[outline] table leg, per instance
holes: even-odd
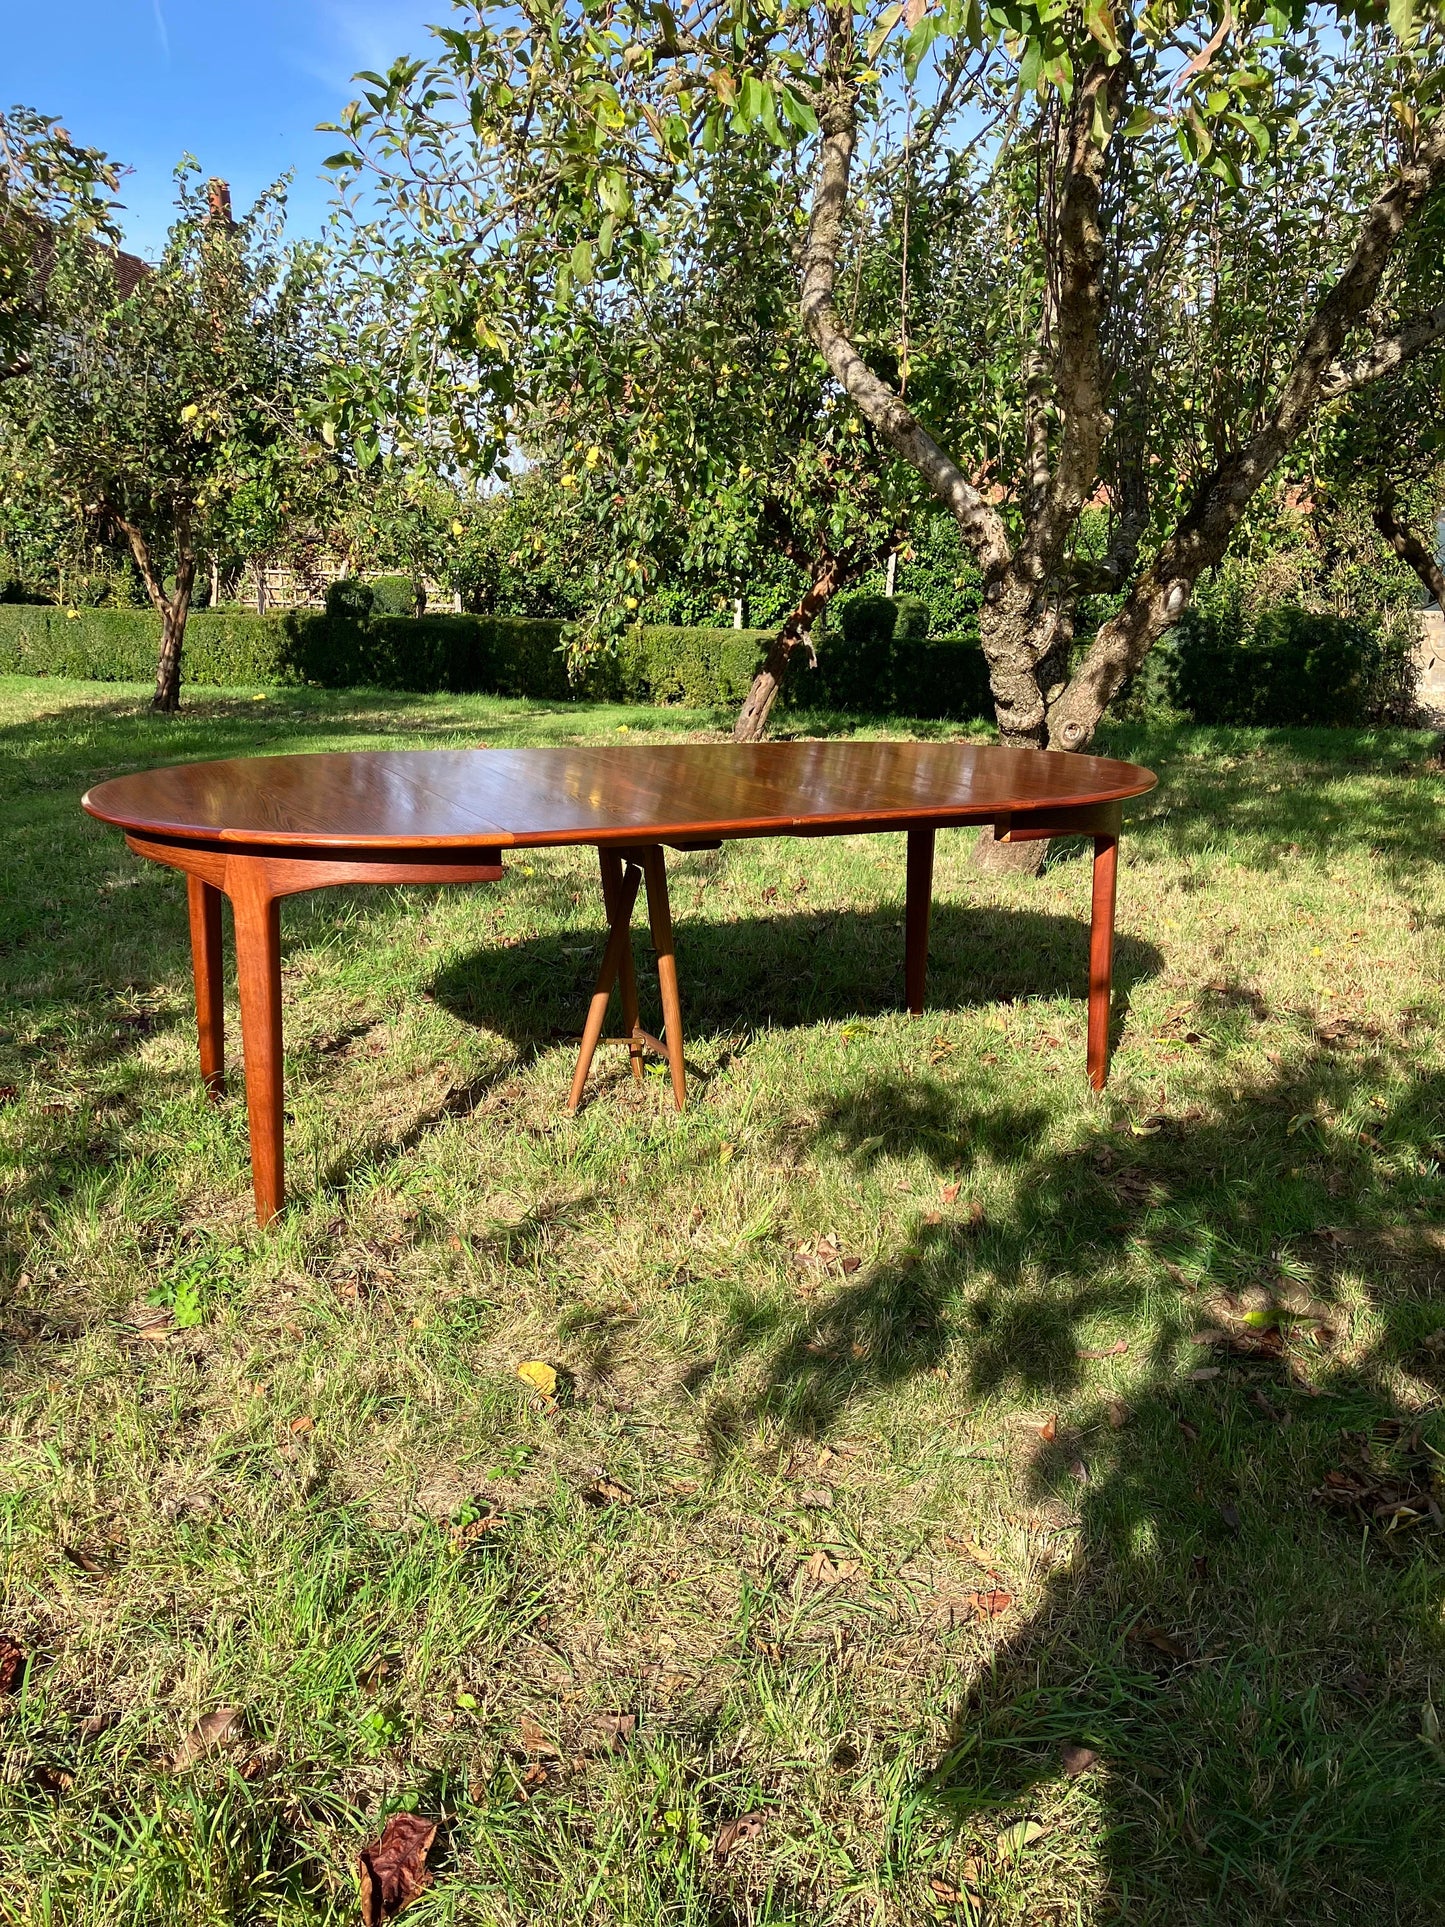
[[[1093,1089],[1102,1091],[1108,1076],[1118,839],[1117,834],[1095,835],[1092,900],[1088,1016],[1087,1069]]]
[[[189,918],[198,1025],[201,1075],[209,1097],[217,1101],[224,1092],[224,1016],[220,890],[193,873],[187,876]]]
[[[912,1015],[922,1015],[925,1004],[935,833],[932,828],[908,831],[906,875],[906,935],[905,980],[907,1008]]]
[[[639,854],[646,880],[649,912],[664,1018],[663,1040],[666,1046],[676,1107],[680,1111],[684,1108],[686,1091],[681,1010],[663,850],[657,845],[643,847]]]
[[[630,919],[643,872],[630,862],[624,873],[619,858],[603,851],[604,894],[609,912],[609,933],[586,1023],[568,1102],[569,1112],[577,1109],[604,1025],[614,983],[622,975],[624,1023],[630,1016],[629,1047],[640,1053],[636,985],[631,962]],[[609,884],[608,858],[615,867]]]
[[[257,1220],[264,1227],[278,1214],[284,1201],[284,1130],[281,986],[279,944],[279,901],[271,891],[263,862],[232,857],[227,866],[227,891],[232,901],[254,1192]]]
[[[640,1025],[638,995],[631,939],[630,921],[639,877],[635,875],[628,894],[623,861],[615,851],[598,847],[604,902],[610,925],[622,920],[623,930],[619,970],[623,1032],[628,1041],[631,1070],[634,1081],[640,1084],[643,1078],[644,1043]]]

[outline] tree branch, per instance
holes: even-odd
[[[1397,556],[1412,569],[1441,611],[1445,614],[1445,572],[1438,559],[1414,531],[1400,519],[1396,511],[1396,499],[1393,490],[1387,489],[1381,493],[1374,509],[1372,518],[1378,531]]]
[[[1378,379],[1396,369],[1445,337],[1445,301],[1421,315],[1414,318],[1394,334],[1379,338],[1366,353],[1351,364],[1334,363],[1324,376],[1321,386],[1321,399],[1328,402]]]
[[[834,298],[856,135],[856,85],[847,74],[834,80],[821,117],[822,141],[802,275],[800,314],[808,333],[842,388],[878,436],[920,475],[936,498],[951,511],[983,572],[993,574],[1007,565],[1012,555],[1003,521],[958,467],[931,438],[894,390],[869,368],[843,330]],[[851,9],[838,35],[852,41]]]

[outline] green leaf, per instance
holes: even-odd
[[[910,32],[904,45],[903,64],[906,77],[910,82],[915,80],[920,67],[936,39],[944,30],[944,22],[939,15],[930,13],[922,16]]]
[[[1415,0],[1389,0],[1388,9],[1389,26],[1403,45],[1410,46],[1415,38]]]

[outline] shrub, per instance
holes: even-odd
[[[1188,611],[1177,629],[1173,652],[1173,694],[1180,709],[1197,722],[1277,727],[1354,725],[1407,720],[1414,706],[1414,673],[1408,649],[1363,621],[1323,614],[1292,605],[1275,606],[1249,618],[1227,603]]]
[[[772,631],[659,625],[629,629],[619,645],[614,663],[599,664],[595,687],[598,694],[612,694],[626,701],[676,703],[691,707],[741,704],[772,639]]]
[[[325,595],[325,612],[328,617],[349,619],[357,621],[363,620],[372,614],[375,602],[375,592],[372,585],[358,578],[348,577],[339,579],[328,584]]]
[[[416,584],[410,576],[393,574],[374,577],[369,584],[373,597],[371,613],[381,616],[411,616],[416,612],[417,592]]]

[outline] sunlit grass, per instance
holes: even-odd
[[[291,1209],[268,1236],[253,1227],[240,1085],[214,1109],[197,1092],[183,889],[78,811],[79,793],[108,774],[178,759],[342,746],[615,740],[708,733],[725,719],[652,711],[313,692],[203,696],[176,721],[150,718],[135,690],[0,682],[0,1185],[0,1508],[5,1632],[35,1657],[0,1713],[0,1921],[350,1921],[356,1850],[398,1803],[442,1817],[434,1888],[406,1917],[423,1922],[900,1922],[965,1918],[976,1890],[991,1921],[1432,1921],[1445,1887],[1445,1765],[1424,1709],[1445,1701],[1439,1520],[1374,1530],[1313,1496],[1345,1461],[1419,1467],[1442,1449],[1443,1286],[1440,807],[1430,740],[1402,732],[1117,731],[1108,747],[1156,767],[1162,784],[1128,820],[1120,885],[1117,1059],[1103,1100],[1083,1080],[1087,861],[1063,844],[1036,880],[976,876],[966,834],[940,838],[929,1017],[902,1014],[902,843],[883,837],[738,845],[671,863],[693,1101],[680,1119],[661,1075],[633,1094],[623,1052],[607,1052],[580,1115],[562,1109],[601,932],[595,863],[583,851],[536,852],[484,889],[327,892],[284,907]],[[166,1763],[202,1713],[241,1707],[244,1734],[180,1772]],[[1285,1356],[1254,1359],[1196,1338],[1275,1322]],[[555,1412],[514,1375],[532,1357],[565,1372]],[[879,732],[859,719],[786,716],[784,729]],[[719,1828],[756,1812],[761,1829],[719,1857]],[[1065,1745],[1099,1757],[1069,1778]],[[636,930],[647,1022],[650,952]]]

